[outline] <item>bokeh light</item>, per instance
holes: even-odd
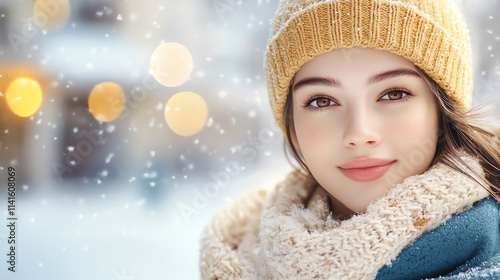
[[[18,78],[11,83],[8,88],[6,92],[6,98],[7,104],[14,114],[23,117],[28,117],[34,114],[39,108],[42,102],[42,90],[37,82],[28,78]]]
[[[165,109],[165,118],[168,125],[176,134],[183,136],[191,136],[196,134],[203,129],[207,121],[208,115],[208,108],[204,99],[199,95],[193,92],[189,92],[180,92],[171,97],[167,103]]]
[[[117,84],[113,82],[104,82],[95,86],[90,93],[88,100],[89,109],[96,120],[103,122],[109,122],[114,120],[120,116],[124,110],[126,104],[126,100],[123,89]]]
[[[193,59],[191,54],[183,45],[176,43],[165,43],[156,48],[151,57],[150,64],[150,72],[157,81],[164,86],[175,87],[184,83],[189,77],[193,68]]]
[[[59,29],[65,25],[71,13],[71,8],[69,0],[37,0],[33,7],[33,20],[36,26],[43,30],[50,31],[55,31]]]

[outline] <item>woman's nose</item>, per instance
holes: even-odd
[[[349,114],[346,118],[345,124],[346,124],[343,142],[344,146],[351,148],[365,146],[377,146],[380,142],[381,139],[377,129],[376,118],[368,112],[364,111],[359,111]]]

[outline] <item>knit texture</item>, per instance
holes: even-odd
[[[205,230],[202,240],[201,271],[202,279],[373,279],[383,266],[395,260],[401,251],[423,234],[441,225],[454,215],[470,208],[474,203],[488,196],[487,191],[461,174],[441,164],[437,164],[424,174],[412,176],[393,188],[383,197],[369,205],[366,212],[341,222],[334,220],[329,213],[325,196],[314,196],[308,207],[304,208],[305,201],[318,187],[313,181],[298,172],[293,172],[272,190],[260,189],[250,193],[217,214],[213,221]],[[479,168],[477,162],[467,159],[472,166]]]
[[[450,0],[283,0],[280,5],[273,21],[264,64],[271,106],[278,124],[284,132],[283,110],[289,90],[291,79],[303,64],[318,55],[336,49],[357,46],[387,50],[406,58],[422,69],[454,100],[465,109],[469,108],[471,102],[472,84],[470,38],[463,17],[455,3]]]

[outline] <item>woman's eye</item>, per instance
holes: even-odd
[[[408,93],[401,91],[392,91],[390,92],[385,94],[381,99],[382,100],[400,100],[409,95]]]
[[[310,105],[314,107],[319,107],[319,108],[331,106],[336,104],[335,102],[327,98],[316,98],[310,102]]]

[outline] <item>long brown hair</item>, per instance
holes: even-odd
[[[463,174],[479,184],[489,192],[500,203],[500,144],[499,140],[500,132],[497,119],[492,121],[493,113],[481,104],[467,111],[463,110],[456,102],[449,98],[445,91],[422,70],[417,67],[418,72],[426,82],[434,97],[439,113],[439,136],[435,156],[430,166],[440,162]],[[294,165],[290,159],[290,153],[298,164],[294,167],[313,178],[302,156],[298,151],[292,135],[292,129],[294,129],[293,114],[293,104],[292,91],[290,87],[283,113],[285,122],[286,139],[284,144],[285,154],[289,162]],[[478,158],[484,172],[484,176],[466,163],[462,157],[464,152]]]

